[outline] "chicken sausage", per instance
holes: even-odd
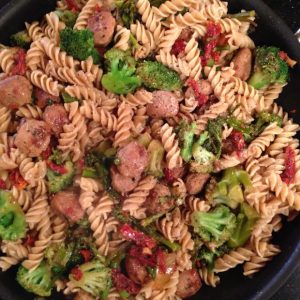
[[[202,285],[200,277],[196,269],[192,269],[190,270],[186,270],[180,273],[177,288],[176,295],[182,298],[187,298],[192,296],[198,292]]]
[[[79,195],[70,189],[69,191],[62,191],[55,194],[51,201],[51,207],[58,213],[62,215],[72,222],[76,222],[83,218],[84,214],[84,210],[81,207],[79,201]]]
[[[232,61],[234,65],[235,75],[235,76],[240,78],[241,80],[245,81],[250,77],[252,66],[252,53],[250,49],[248,48],[241,48],[234,57]]]
[[[26,154],[31,157],[35,157],[39,156],[42,152],[46,150],[50,142],[50,130],[48,125],[44,121],[40,121],[32,119],[31,120],[23,119],[18,129],[14,142],[20,151]]]
[[[112,187],[117,191],[122,194],[124,194],[133,190],[137,185],[140,178],[141,177],[137,177],[133,178],[125,176],[119,173],[115,167],[112,167],[111,169]]]
[[[197,81],[198,86],[199,88],[199,92],[204,95],[208,95],[212,94],[213,90],[211,85],[209,81],[207,80],[202,80],[204,79]],[[188,87],[185,93],[185,98],[188,98],[195,97],[195,95],[194,91],[192,87]]]
[[[155,91],[151,94],[153,94],[153,101],[147,105],[147,113],[150,117],[155,118],[165,118],[175,116],[178,114],[179,108],[179,103],[178,98],[174,93],[167,91]]]
[[[54,105],[47,106],[43,114],[43,118],[44,120],[49,126],[54,134],[57,136],[62,132],[63,132],[63,125],[67,124],[69,122],[67,113],[63,105],[58,104],[54,104]]]
[[[133,257],[128,255],[126,258],[125,265],[128,276],[132,281],[138,284],[142,284],[146,283],[149,279],[149,275],[145,266],[141,264],[137,258]]]
[[[117,167],[120,173],[124,176],[132,178],[135,178],[140,176],[147,166],[149,161],[149,156],[147,151],[143,145],[141,145],[135,141],[133,141],[118,150],[117,157],[120,161]]]
[[[205,184],[208,180],[210,177],[210,175],[208,174],[196,173],[192,173],[188,175],[186,179],[186,188],[188,193],[192,195],[198,194],[203,188]]]
[[[50,102],[56,102],[56,103],[60,102],[60,98],[58,96],[54,96],[46,92],[39,88],[35,87],[34,90],[34,96],[36,100],[36,105],[40,107],[42,109],[46,107],[49,103]]]
[[[171,193],[169,187],[161,183],[157,183],[154,188],[150,191],[149,195],[146,199],[144,205],[146,208],[148,214],[150,215],[154,214],[163,213],[169,210],[174,204],[174,198],[172,198]]]
[[[15,75],[13,76],[7,77],[0,81],[0,103],[5,106],[11,109],[17,109],[22,106],[26,104],[31,103],[32,99],[31,100],[32,92],[32,86],[30,82],[24,77],[19,75]]]
[[[91,16],[88,20],[87,26],[94,34],[94,41],[96,46],[106,46],[111,42],[116,24],[116,19],[112,16],[111,12],[105,9],[102,9],[98,12],[97,12]]]

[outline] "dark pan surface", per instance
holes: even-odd
[[[281,246],[282,252],[259,273],[254,278],[250,279],[242,276],[242,268],[237,268],[221,275],[221,284],[215,289],[207,287],[202,288],[199,294],[194,296],[193,300],[199,299],[206,300],[260,300],[270,298],[280,286],[284,284],[288,277],[296,268],[300,259],[300,216],[295,221],[287,224],[280,233],[275,236],[274,242]],[[229,0],[230,12],[236,12],[243,8],[246,9],[255,9],[259,16],[258,21],[258,29],[253,37],[257,45],[265,44],[278,46],[299,62],[297,66],[291,73],[290,83],[285,89],[279,100],[279,104],[283,106],[287,112],[297,108],[297,111],[290,115],[300,124],[300,113],[299,109],[300,95],[300,46],[287,26],[260,0]],[[51,0],[11,0],[0,12],[0,42],[2,43],[6,41],[9,35],[23,28],[24,21],[38,20],[42,15],[54,8],[55,1]],[[5,300],[32,300],[33,296],[25,293],[19,285],[15,281],[15,270],[0,274],[0,299]],[[56,295],[51,298],[57,300],[62,298]]]

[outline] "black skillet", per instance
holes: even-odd
[[[203,287],[200,292],[190,299],[213,300],[257,300],[268,299],[284,284],[288,277],[296,268],[300,259],[300,216],[296,220],[291,223],[287,223],[281,232],[275,236],[274,242],[281,246],[282,252],[259,273],[251,279],[242,276],[242,269],[239,267],[231,271],[224,273],[221,277],[221,283],[217,288]],[[291,116],[300,124],[300,111],[298,110],[300,99],[300,45],[294,37],[292,33],[282,20],[272,12],[272,10],[259,0],[229,0],[230,12],[237,12],[243,9],[249,10],[254,9],[258,14],[258,28],[253,37],[258,45],[274,45],[279,47],[289,53],[289,55],[299,62],[298,66],[292,71],[289,85],[284,90],[279,101],[286,111],[297,110]],[[24,21],[30,21],[39,19],[47,12],[54,8],[55,4],[55,0],[4,0],[3,3],[7,2],[6,6],[0,11],[0,43],[6,42],[9,35],[23,28]],[[0,299],[5,300],[25,300],[34,299],[32,295],[25,293],[22,289],[15,281],[15,271],[12,270],[5,273],[0,273]],[[54,295],[50,299],[64,299],[60,296]]]

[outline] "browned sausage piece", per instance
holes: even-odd
[[[192,173],[188,175],[186,179],[186,188],[188,193],[192,195],[198,194],[203,188],[205,184],[210,177],[210,175],[208,174],[196,173]]]
[[[42,109],[46,107],[49,103],[50,102],[60,102],[60,98],[58,96],[54,96],[46,92],[39,88],[35,87],[34,90],[34,96],[36,100],[36,105],[38,106]]]
[[[62,215],[72,222],[76,222],[83,218],[84,214],[84,211],[81,207],[79,201],[79,195],[73,191],[71,190],[67,190],[69,191],[63,191],[56,193],[53,197],[51,201],[51,207],[58,213]]]
[[[138,284],[142,284],[146,283],[149,279],[149,275],[145,266],[141,264],[137,258],[127,255],[125,263],[126,270],[129,278],[133,281]]]
[[[211,85],[209,81],[207,80],[202,79],[198,81],[197,82],[199,88],[199,92],[204,95],[208,95],[212,94],[213,90]],[[194,91],[192,87],[190,87],[186,90],[185,94],[185,98],[195,97]]]
[[[69,120],[68,121],[68,116],[66,111],[63,105],[57,104],[52,104],[54,105],[47,106],[43,114],[43,118],[45,122],[49,125],[54,134],[58,136],[62,131],[63,133],[63,125],[67,124]]]
[[[235,76],[240,78],[241,80],[245,81],[250,77],[252,66],[252,53],[250,49],[248,48],[242,48],[244,49],[240,49],[234,57],[232,61],[234,64]]]
[[[47,124],[43,121],[33,120],[35,119],[29,120],[23,119],[19,128],[18,129],[15,140],[15,144],[21,152],[26,154],[31,157],[35,157],[39,156],[42,152],[46,150],[50,142],[50,130]]]
[[[174,198],[172,198],[171,193],[169,187],[163,184],[159,183],[157,183],[154,188],[150,191],[149,195],[146,199],[144,205],[146,208],[147,212],[149,215],[154,214],[163,213],[170,209],[174,204]]]
[[[169,117],[176,116],[179,110],[179,103],[178,98],[174,93],[167,91],[155,91],[151,94],[153,94],[153,102],[147,105],[147,113],[150,117],[155,118],[165,118]]]
[[[176,295],[182,298],[186,298],[190,297],[198,292],[202,285],[200,277],[196,269],[192,269],[190,270],[186,270],[180,273],[177,288]]]
[[[118,172],[116,168],[112,166],[111,170],[112,186],[114,189],[122,194],[132,191],[137,185],[140,178],[141,177],[132,178],[124,176]]]
[[[95,298],[90,294],[82,290],[80,290],[76,295],[73,300],[94,300]]]
[[[149,161],[149,156],[147,151],[143,145],[141,145],[135,141],[134,141],[119,149],[117,156],[121,162],[116,166],[121,174],[127,177],[135,178],[140,176],[147,166]]]
[[[15,75],[6,78],[0,81],[0,103],[5,106],[11,109],[16,109],[28,103],[31,103],[32,99],[32,86],[30,82],[24,77],[19,75]]]
[[[88,20],[88,22],[87,26],[94,34],[94,41],[96,46],[106,46],[111,42],[116,24],[116,19],[112,16],[111,12],[105,9],[102,9],[98,12],[97,12],[91,16]]]

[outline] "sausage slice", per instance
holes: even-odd
[[[139,144],[135,141],[133,141],[118,150],[117,156],[120,162],[117,166],[120,173],[124,176],[132,178],[136,178],[140,176],[147,166],[149,161],[149,156],[147,151],[144,146]]]
[[[175,116],[178,114],[179,108],[179,102],[178,98],[174,93],[167,91],[155,91],[151,94],[153,94],[153,101],[147,105],[147,113],[150,117],[155,118],[165,118]]]
[[[240,78],[241,80],[245,81],[250,77],[252,66],[252,53],[250,49],[248,48],[243,48],[239,50],[235,56],[232,61],[234,65],[235,75],[235,76]]]
[[[190,270],[186,270],[180,273],[177,288],[176,295],[184,299],[192,296],[198,292],[202,285],[200,277],[196,269],[192,269]]]
[[[115,167],[112,167],[111,170],[112,186],[114,189],[122,194],[124,194],[133,190],[137,185],[139,181],[140,177],[132,178],[125,176],[119,173]]]
[[[50,130],[46,122],[32,119],[30,120],[23,119],[19,128],[18,129],[15,139],[15,144],[21,152],[26,154],[31,157],[35,157],[39,156],[42,152],[46,150],[50,142]]]
[[[67,124],[69,122],[67,113],[63,105],[58,104],[54,104],[54,105],[47,106],[43,114],[43,118],[44,120],[49,126],[54,134],[58,136],[62,131],[63,133],[63,125]]]
[[[100,47],[106,46],[111,42],[115,28],[116,24],[116,19],[112,16],[111,12],[105,9],[102,9],[98,12],[97,12],[91,16],[88,20],[87,26],[94,34],[94,41],[96,46],[102,46]]]
[[[26,104],[31,103],[32,99],[31,100],[32,92],[32,86],[30,82],[23,76],[17,75],[7,77],[0,81],[0,103],[5,106],[11,109],[17,109],[22,106]]]
[[[141,264],[139,260],[137,258],[127,255],[125,263],[126,270],[128,275],[131,280],[138,284],[142,284],[146,283],[149,279],[149,275],[145,266]]]
[[[186,188],[188,193],[192,195],[198,194],[203,188],[210,176],[209,174],[196,173],[192,173],[188,175],[186,179]]]
[[[58,96],[54,96],[46,92],[39,88],[35,87],[34,90],[34,96],[36,100],[36,105],[38,106],[42,109],[46,107],[49,103],[50,101],[58,103],[59,101],[60,103],[60,99]]]
[[[76,222],[83,218],[84,214],[84,210],[81,207],[79,201],[79,195],[73,191],[69,190],[71,191],[62,191],[55,194],[51,201],[51,207],[58,213],[62,215],[72,222]]]

